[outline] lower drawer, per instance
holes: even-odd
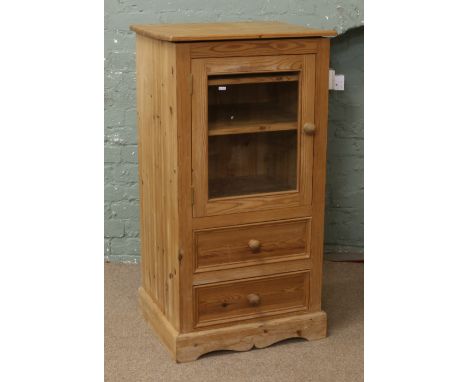
[[[218,283],[194,287],[194,321],[196,327],[220,324],[227,322],[250,319],[254,318],[308,310],[309,282],[310,273],[306,271],[243,280],[239,281]]]

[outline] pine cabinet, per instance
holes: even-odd
[[[141,218],[141,286],[139,290],[139,303],[144,316],[177,362],[194,360],[204,353],[216,350],[248,350],[255,346],[260,348],[290,337],[301,337],[311,340],[326,337],[326,314],[321,309],[321,300],[328,87],[329,38],[335,35],[335,31],[319,30],[277,22],[242,22],[238,23],[135,25],[130,28],[136,32],[137,92]]]

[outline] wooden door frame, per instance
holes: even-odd
[[[316,58],[314,54],[288,55],[217,58],[208,58],[192,59],[191,68],[193,79],[192,110],[192,184],[194,192],[193,203],[193,216],[198,217],[272,209],[296,207],[311,204],[312,198],[313,154],[314,140],[313,136],[305,136],[302,131],[303,123],[308,122],[315,123],[315,89],[316,73],[315,62]],[[208,124],[207,81],[208,75],[221,74],[239,74],[243,73],[291,71],[296,70],[300,72],[300,111],[298,124],[298,190],[292,191],[219,198],[212,200],[208,200]]]

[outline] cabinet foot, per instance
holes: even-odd
[[[309,340],[316,340],[326,337],[327,323],[326,313],[322,311],[275,319],[271,319],[260,322],[253,322],[187,333],[178,333],[166,319],[144,290],[140,287],[140,306],[143,314],[177,362],[187,362],[196,360],[202,355],[213,351],[220,350],[246,351],[255,348],[263,348],[288,338],[303,338]]]

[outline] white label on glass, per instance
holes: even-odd
[[[221,91],[226,91],[226,86],[218,86],[218,90]]]

